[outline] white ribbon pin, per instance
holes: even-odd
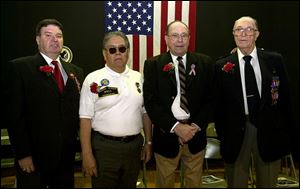
[[[195,77],[196,74],[195,69],[195,65],[193,63],[191,66],[191,72],[190,70],[189,75],[192,75],[192,73]]]

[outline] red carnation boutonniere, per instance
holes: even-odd
[[[54,72],[52,71],[55,69],[52,69],[54,68],[48,65],[44,65],[46,66],[40,66],[39,69],[40,71],[46,73],[48,77],[49,76]]]
[[[164,64],[163,71],[165,72],[169,72],[170,73],[173,69],[174,71],[174,67],[175,68],[173,63],[171,62],[169,63],[165,65]]]
[[[90,85],[90,91],[93,93],[98,94],[98,93],[100,89],[100,85],[99,87],[98,84],[94,82]]]
[[[235,64],[231,63],[232,62],[228,62],[223,66],[222,70],[227,73],[233,73],[234,71]]]
[[[74,80],[77,86],[78,91],[80,94],[81,87],[80,83],[77,78],[73,73],[69,73],[69,77]]]

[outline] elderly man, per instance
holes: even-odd
[[[253,157],[256,175],[256,188],[266,188],[275,187],[280,167],[280,159],[291,151],[290,150],[288,127],[292,125],[290,97],[288,83],[288,79],[282,56],[278,53],[272,52],[268,52],[256,47],[255,43],[260,34],[256,20],[250,17],[242,17],[235,21],[233,28],[233,35],[237,48],[235,52],[218,60],[215,65],[215,89],[214,93],[216,102],[215,113],[215,125],[218,136],[221,141],[221,152],[226,164],[225,169],[228,187],[248,188],[249,168],[251,161],[251,157]]]

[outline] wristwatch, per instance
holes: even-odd
[[[151,145],[152,145],[152,141],[147,141],[146,144]]]

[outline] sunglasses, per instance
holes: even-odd
[[[127,48],[123,46],[124,47],[117,47],[119,48],[113,47],[109,48],[108,50],[110,54],[115,54],[117,52],[117,48],[120,53],[125,53],[127,49]]]

